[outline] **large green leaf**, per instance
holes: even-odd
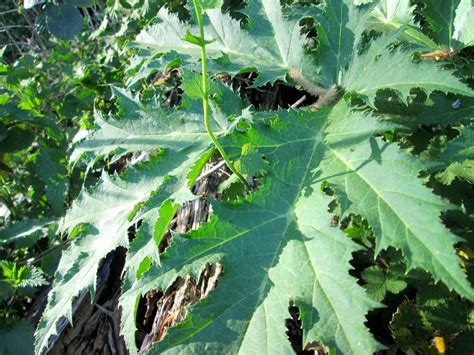
[[[403,33],[401,37],[405,40],[426,46],[426,47],[434,49],[438,47],[430,38],[423,34],[414,21],[414,6],[410,6],[410,0],[380,0],[373,5],[375,5],[372,9],[369,18],[366,23],[367,29],[382,32],[389,32],[403,28]]]
[[[355,56],[350,64],[348,69],[344,76],[343,85],[347,91],[359,94],[372,106],[377,92],[382,89],[389,89],[395,91],[405,103],[412,88],[419,88],[429,94],[436,90],[446,93],[450,92],[467,96],[474,96],[474,91],[454,77],[450,72],[440,68],[434,63],[430,61],[422,61],[418,63],[414,63],[409,52],[402,49],[396,49],[391,51],[387,48],[394,39],[393,35],[383,36],[372,42],[369,48],[365,53]]]
[[[202,116],[202,106],[193,104],[181,110],[174,110],[166,109],[156,104],[145,105],[140,102],[138,97],[133,97],[130,92],[119,88],[112,89],[121,105],[119,118],[112,115],[105,117],[97,111],[95,116],[97,128],[92,131],[83,131],[78,134],[78,139],[70,158],[73,162],[82,157],[94,158],[114,153],[119,156],[127,152],[153,151],[159,148],[166,148],[179,151],[194,147],[199,150],[208,145],[209,141]],[[232,130],[239,121],[229,122],[227,117],[231,115],[241,115],[243,105],[237,95],[229,88],[220,84],[216,89],[216,94],[211,103],[211,110],[213,117],[210,125],[217,136],[222,135]]]
[[[452,246],[460,240],[444,227],[440,219],[440,214],[450,208],[442,199],[432,194],[430,190],[422,185],[417,177],[420,171],[426,169],[419,161],[401,152],[394,146],[374,138],[362,140],[357,136],[361,126],[370,129],[370,121],[357,119],[356,116],[335,110],[336,118],[342,116],[351,117],[345,120],[335,120],[327,137],[330,149],[326,159],[322,161],[320,179],[326,180],[334,187],[344,214],[353,213],[364,216],[375,232],[377,242],[376,253],[390,246],[400,249],[406,257],[409,268],[419,268],[427,270],[438,280],[442,280],[450,288],[472,300],[474,293],[458,265],[459,261]]]
[[[135,168],[131,166],[123,177],[111,177],[104,173],[97,187],[91,192],[84,191],[65,216],[60,230],[69,231],[81,224],[86,227],[86,232],[74,240],[70,248],[64,252],[57,270],[54,287],[48,298],[48,303],[36,333],[36,349],[38,353],[47,348],[50,336],[56,334],[56,322],[65,315],[72,322],[71,306],[74,299],[86,287],[94,294],[96,285],[96,273],[101,262],[108,253],[121,246],[128,248],[128,229],[140,221],[146,225],[155,223],[158,216],[156,210],[160,208],[160,202],[155,200],[156,204],[153,209],[142,209],[144,203],[153,196],[154,191],[166,190],[166,199],[176,200],[177,204],[193,198],[187,190],[187,172],[204,151],[197,149],[195,150],[169,151]],[[173,185],[174,189],[168,189],[170,181],[180,180]]]
[[[152,114],[157,111],[150,110],[131,99],[129,95],[124,95],[119,102],[121,107],[120,112],[126,113],[127,121],[118,132],[133,140],[129,141],[119,141],[114,147],[113,140],[117,138],[117,131],[111,131],[108,127],[101,126],[81,143],[75,156],[79,157],[84,151],[95,156],[112,152],[120,147],[121,151],[152,150],[162,149],[160,154],[151,157],[149,161],[128,169],[125,175],[121,177],[110,176],[104,173],[98,185],[90,192],[85,189],[62,220],[61,231],[70,231],[80,224],[84,225],[86,232],[75,240],[69,249],[63,255],[57,271],[54,287],[49,296],[49,300],[36,334],[36,352],[48,347],[48,338],[56,333],[56,322],[63,316],[67,316],[71,322],[71,304],[75,297],[86,287],[93,293],[95,289],[95,275],[102,259],[110,252],[120,246],[128,247],[128,229],[140,221],[144,226],[144,230],[139,232],[137,241],[132,246],[132,254],[134,254],[133,246],[143,237],[148,238],[147,227],[160,223],[160,206],[167,205],[169,199],[178,205],[193,198],[189,190],[188,174],[209,148],[209,142],[202,123],[198,122],[196,116],[182,114],[178,120],[170,121],[168,116]],[[154,123],[156,137],[151,144],[147,142],[145,129],[150,122]],[[171,142],[180,135],[185,136],[184,131],[192,137],[187,146],[183,141],[180,149],[171,150],[180,144]],[[136,258],[129,256],[126,269],[131,268],[129,275],[134,275]],[[141,251],[142,258],[150,257],[155,260],[156,251],[146,249]],[[157,248],[159,236],[151,237],[155,242],[153,248]],[[138,136],[136,127],[143,127],[142,136]],[[217,110],[216,119],[223,119],[223,114]],[[170,132],[167,123],[171,123],[175,132]],[[125,122],[114,120],[120,124]]]
[[[211,156],[210,144],[201,115],[192,105],[188,111],[177,110],[172,113],[165,111],[157,105],[143,105],[127,91],[115,89],[118,100],[119,113],[122,117],[99,121],[98,127],[79,142],[71,158],[76,159],[85,154],[94,157],[115,153],[122,154],[126,152],[148,151],[152,159],[135,167],[131,166],[123,177],[111,176],[104,173],[99,183],[91,192],[84,190],[62,221],[61,231],[70,231],[79,225],[85,225],[86,232],[75,240],[70,248],[63,255],[57,271],[54,287],[49,296],[48,305],[38,328],[36,345],[37,353],[48,346],[48,338],[56,333],[56,321],[66,315],[71,322],[71,302],[86,287],[94,294],[95,288],[95,276],[100,263],[107,254],[120,246],[130,248],[126,261],[125,269],[127,278],[125,289],[135,280],[142,267],[141,262],[159,262],[157,251],[160,239],[181,203],[195,198],[190,192],[190,183],[196,179],[200,170]],[[220,134],[229,133],[239,122],[239,118],[229,123],[227,117],[231,112],[239,115],[240,100],[236,102],[234,93],[227,87],[220,85],[213,100],[212,109],[213,117],[212,126],[221,129]],[[129,246],[128,229],[139,222],[143,228],[139,229],[135,240]],[[156,156],[158,149],[161,153]]]
[[[256,87],[279,79],[285,80],[286,75],[292,68],[309,75],[314,74],[315,70],[311,65],[309,59],[304,55],[303,48],[305,44],[305,39],[300,33],[300,27],[296,19],[285,18],[282,13],[279,1],[275,0],[251,1],[246,12],[249,17],[251,26],[248,31],[241,29],[240,22],[231,18],[229,14],[223,14],[220,9],[206,10],[205,27],[206,38],[214,41],[206,47],[209,60],[209,71],[213,74],[225,71],[233,74],[246,71],[257,70],[260,74],[255,84]],[[200,59],[201,52],[199,47],[183,40],[187,27],[193,35],[199,32],[197,27],[188,25],[180,22],[177,16],[169,13],[163,8],[158,15],[159,23],[140,33],[133,46],[150,50],[152,55],[173,51],[177,52],[184,63],[194,63]]]
[[[432,193],[417,176],[429,166],[383,140],[382,134],[399,126],[350,109],[347,96],[360,96],[373,107],[378,92],[393,90],[404,103],[413,88],[419,88],[429,94],[436,90],[465,96],[446,99],[441,110],[434,95],[432,111],[446,111],[438,116],[420,118],[425,122],[436,123],[438,117],[451,121],[465,121],[459,109],[474,94],[471,89],[434,62],[413,62],[413,46],[393,49],[403,38],[403,25],[375,40],[362,36],[369,16],[382,2],[355,7],[350,0],[326,0],[323,13],[307,11],[316,19],[320,47],[317,56],[319,74],[303,50],[305,39],[300,33],[299,18],[306,16],[304,10],[286,17],[277,0],[248,1],[246,28],[219,10],[205,11],[206,38],[213,41],[208,47],[210,72],[234,74],[254,70],[260,73],[255,86],[284,79],[294,70],[309,80],[328,85],[336,83],[349,94],[337,104],[316,111],[300,110],[250,113],[234,96],[218,90],[212,98],[213,127],[232,159],[244,155],[238,163],[244,172],[265,171],[257,190],[245,198],[230,202],[212,202],[214,215],[203,227],[186,235],[176,235],[164,255],[159,255],[158,247],[170,221],[183,201],[194,198],[188,188],[213,153],[202,120],[202,111],[189,99],[198,95],[188,79],[197,76],[200,58],[200,49],[182,40],[187,26],[195,34],[198,28],[181,23],[176,16],[161,9],[157,24],[140,34],[135,45],[141,49],[130,71],[138,74],[130,83],[137,83],[152,71],[181,63],[185,71],[183,105],[174,111],[155,104],[143,104],[129,92],[115,89],[119,110],[115,117],[97,114],[97,129],[79,134],[72,159],[147,151],[152,160],[131,168],[121,177],[104,174],[92,192],[84,191],[63,220],[62,231],[70,231],[83,224],[83,232],[63,255],[48,305],[37,332],[37,353],[47,348],[49,337],[56,333],[56,323],[63,316],[71,317],[71,303],[83,288],[95,289],[95,275],[102,259],[119,245],[128,248],[121,305],[123,309],[121,331],[131,353],[136,353],[135,324],[140,297],[153,288],[168,289],[179,276],[190,275],[197,279],[209,263],[220,263],[225,268],[217,287],[207,299],[192,307],[185,321],[169,331],[166,337],[151,350],[156,353],[247,353],[292,352],[285,328],[289,304],[299,307],[305,346],[317,340],[343,354],[373,353],[380,348],[364,325],[366,314],[377,305],[350,275],[352,256],[360,248],[332,224],[334,199],[340,219],[357,214],[368,222],[376,241],[375,253],[391,247],[401,250],[410,268],[423,269],[468,300],[474,300],[474,291],[461,267],[454,248],[459,239],[442,225],[441,214],[453,207]],[[397,21],[397,15],[387,7],[380,7],[386,19]],[[396,277],[397,284],[385,288],[397,292],[403,286]],[[128,243],[128,233],[133,228],[134,240]],[[409,15],[406,11],[400,21],[407,21]]]
[[[83,26],[83,17],[77,8],[70,4],[65,4],[61,5],[51,5],[45,10],[48,29],[52,35],[59,39],[64,39],[66,40],[71,39],[81,31]]]
[[[470,46],[474,44],[474,7],[472,1],[468,0],[461,0],[456,11],[456,17],[454,21],[454,28],[453,39],[464,44],[464,46]]]
[[[422,0],[423,5],[422,13],[428,22],[432,32],[432,36],[439,44],[448,49],[453,49],[472,44],[474,39],[474,22],[473,18],[474,10],[471,0]]]
[[[223,353],[291,351],[285,333],[284,319],[288,317],[288,305],[291,301],[300,308],[304,332],[304,344],[318,340],[344,354],[373,353],[379,346],[360,325],[367,311],[374,306],[349,276],[351,254],[358,248],[330,224],[331,215],[327,212],[330,199],[323,194],[322,187],[326,181],[331,186],[345,216],[351,213],[360,214],[368,220],[376,234],[378,251],[391,246],[401,249],[407,259],[409,267],[426,269],[451,288],[470,299],[474,299],[474,292],[461,269],[453,245],[458,239],[443,226],[438,216],[450,207],[423,186],[416,176],[424,165],[401,152],[395,147],[373,137],[375,133],[382,132],[390,127],[360,113],[351,112],[342,101],[333,108],[322,110],[315,114],[303,111],[283,111],[255,114],[255,121],[263,121],[245,133],[230,135],[226,147],[237,154],[243,144],[250,144],[269,162],[268,175],[263,181],[263,187],[250,198],[236,203],[213,202],[214,217],[202,228],[185,236],[175,236],[173,243],[162,257],[162,268],[154,267],[122,296],[121,302],[127,327],[132,325],[140,296],[153,288],[167,289],[177,277],[190,274],[196,279],[208,263],[222,263],[225,272],[207,301],[192,307],[190,316],[168,334],[164,340],[156,345],[152,353],[202,352],[207,351]]]
[[[305,344],[313,340],[319,340],[343,353],[373,352],[379,348],[362,324],[368,310],[376,305],[365,296],[363,291],[348,274],[352,253],[359,248],[336,228],[331,226],[331,214],[327,212],[330,199],[320,191],[320,182],[314,182],[317,167],[324,154],[324,131],[328,111],[313,114],[282,111],[263,115],[259,119],[269,122],[236,137],[229,147],[238,150],[242,141],[250,143],[271,163],[272,179],[264,180],[262,189],[247,200],[239,203],[213,202],[214,216],[208,224],[185,237],[175,236],[173,244],[162,257],[162,268],[153,268],[121,297],[124,319],[133,319],[140,295],[153,288],[167,289],[176,277],[190,274],[197,279],[207,263],[221,263],[224,267],[224,275],[219,281],[219,285],[206,302],[194,307],[189,318],[170,333],[151,353],[172,352],[252,353],[291,352],[290,344],[285,335],[285,320],[288,316],[288,308],[290,301],[300,307],[305,331]]]
[[[320,44],[320,49],[317,54],[317,62],[321,68],[320,73],[321,79],[327,86],[334,83],[340,84],[342,72],[346,67],[351,58],[357,44],[364,29],[364,24],[368,13],[366,8],[357,8],[353,5],[351,0],[325,0],[324,14],[316,18],[318,22],[318,37]]]

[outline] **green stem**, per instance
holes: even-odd
[[[201,46],[202,77],[202,90],[203,94],[202,99],[204,115],[205,126],[208,134],[217,149],[226,163],[229,168],[244,184],[250,191],[250,187],[245,178],[239,173],[230,160],[224,150],[221,144],[220,144],[212,131],[210,123],[209,104],[209,84],[207,70],[207,61],[206,48],[203,23],[202,14],[201,10],[197,3],[197,0],[193,0],[193,3],[195,10],[200,32],[200,36],[203,42]]]

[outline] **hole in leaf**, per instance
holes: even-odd
[[[127,230],[127,232],[129,243],[133,241],[135,238],[138,230],[142,224],[142,220],[140,220],[136,223],[131,225]]]
[[[137,318],[137,327],[142,330],[137,333],[137,342],[140,348],[140,353],[144,353],[155,343],[163,339],[167,332],[167,329],[184,320],[187,314],[187,309],[206,297],[217,286],[218,280],[223,275],[223,266],[217,264],[207,264],[200,276],[198,280],[196,280],[190,276],[181,277],[177,278],[169,289],[164,292],[160,290],[151,290],[140,300],[139,311]]]
[[[303,331],[299,308],[295,306],[291,301],[288,310],[291,317],[285,320],[285,324],[287,329],[286,333],[292,347],[296,354],[301,355],[324,354],[328,354],[325,348],[321,343],[315,342],[310,344],[304,345],[303,342]]]
[[[236,75],[233,79],[220,77],[224,82],[232,85],[233,90],[239,90],[242,98],[247,100],[258,110],[275,110],[279,108],[288,108],[295,104],[299,107],[309,106],[316,102],[316,98],[301,90],[296,89],[295,87],[286,85],[279,81],[273,84],[266,84],[265,86],[255,88],[251,87],[259,75],[255,72]]]
[[[58,326],[59,337],[51,339],[53,343],[50,354],[60,354],[77,353],[80,345],[80,353],[90,354],[97,353],[113,353],[112,348],[124,349],[125,345],[122,338],[119,334],[121,316],[118,306],[118,301],[120,296],[121,282],[120,275],[124,265],[126,252],[125,248],[120,247],[108,254],[99,267],[97,282],[96,297],[92,300],[87,289],[83,290],[75,300],[73,304],[73,327],[64,317]],[[41,313],[32,314],[31,317],[38,317]],[[40,319],[31,318],[32,322],[36,322]],[[41,306],[41,296],[38,300]]]
[[[203,299],[216,287],[218,279],[224,270],[220,264],[208,264],[197,280],[189,276],[177,278],[168,290],[150,290],[140,301],[137,316],[137,327],[136,340],[140,348],[140,352],[144,352],[156,342],[161,340],[166,334],[168,328],[184,320],[186,316],[188,307]],[[172,242],[171,230],[175,232],[182,233],[199,228],[203,223],[207,222],[212,212],[211,206],[206,199],[199,198],[184,204],[177,213],[160,245],[160,252],[164,251]],[[218,199],[223,196],[219,191],[219,186],[229,178],[231,172],[225,165],[221,163],[218,155],[214,155],[205,166],[192,189],[193,194]]]

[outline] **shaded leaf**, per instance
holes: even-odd
[[[57,38],[66,40],[74,38],[82,29],[83,23],[82,15],[77,8],[69,4],[65,4],[63,5],[52,5],[48,7],[46,11],[47,17],[46,19],[47,23],[47,27],[50,33]]]
[[[46,220],[42,221],[36,220],[22,220],[24,221],[17,222],[6,227],[0,231],[0,244],[15,243],[21,242],[25,239],[30,239],[33,241],[37,240],[38,237],[43,237],[45,232],[52,223],[54,223],[54,220]]]
[[[251,1],[246,11],[252,25],[248,31],[241,29],[240,23],[218,9],[207,10],[204,18],[206,39],[215,40],[206,47],[209,61],[208,65],[210,74],[216,74],[224,71],[234,74],[253,70],[257,70],[260,74],[254,85],[261,86],[268,82],[273,82],[279,79],[285,80],[287,73],[292,69],[310,74],[316,71],[311,67],[310,60],[304,54],[305,39],[300,33],[300,27],[295,19],[285,18],[282,13],[279,2],[275,0]],[[184,65],[190,65],[199,61],[201,53],[199,47],[183,40],[186,34],[187,26],[191,33],[195,34],[199,32],[196,26],[188,26],[180,22],[177,16],[167,12],[163,7],[158,14],[159,23],[142,32],[138,35],[134,46],[140,48],[151,50],[152,55],[173,51],[177,52]]]
[[[423,0],[420,2],[425,5],[422,9],[422,14],[426,19],[432,31],[431,36],[442,46],[450,50],[464,46],[472,45],[474,33],[473,6],[471,0]]]
[[[33,337],[34,327],[29,323],[24,320],[22,320],[15,322],[0,322],[0,354],[11,355],[17,354],[28,355],[33,354],[33,343],[34,339]]]
[[[367,52],[356,56],[353,60],[344,76],[343,86],[349,91],[359,94],[373,107],[376,93],[382,89],[389,89],[395,91],[405,103],[412,88],[420,88],[429,95],[434,91],[449,92],[467,96],[474,96],[474,91],[454,77],[451,73],[438,67],[435,63],[424,61],[417,63],[413,62],[409,53],[402,49],[390,50],[386,47],[394,40],[393,36],[383,36],[372,42]]]

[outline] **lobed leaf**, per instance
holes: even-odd
[[[129,249],[125,267],[126,280],[124,289],[130,286],[152,262],[159,263],[157,248],[172,217],[182,203],[195,198],[189,189],[197,174],[213,152],[209,148],[210,142],[202,120],[198,120],[197,113],[179,110],[167,116],[159,106],[144,106],[127,91],[115,89],[119,104],[119,112],[126,117],[117,119],[110,116],[108,121],[99,122],[99,127],[79,142],[72,156],[75,160],[85,153],[95,157],[116,152],[120,154],[145,150],[153,153],[149,161],[128,168],[127,172],[121,177],[103,174],[99,183],[91,192],[84,190],[63,219],[60,228],[64,232],[71,231],[78,225],[85,225],[86,232],[74,240],[70,248],[64,252],[57,270],[54,286],[36,333],[36,353],[48,348],[49,338],[56,334],[56,322],[65,315],[72,322],[71,307],[73,301],[83,289],[87,288],[94,294],[98,267],[107,254],[121,246]],[[227,116],[221,109],[235,109],[234,94],[220,85],[213,108],[213,125],[229,131],[240,121],[228,122]],[[133,243],[128,243],[128,229],[140,222],[141,226]],[[133,332],[122,327],[122,332],[127,340],[134,337]],[[222,98],[222,90],[226,90],[226,97]]]
[[[457,162],[461,163],[468,159],[474,159],[474,126],[470,125],[470,126],[459,128],[459,136],[453,140],[449,142],[447,148],[443,153],[440,158],[441,161],[450,163],[453,162]]]
[[[324,14],[317,18],[318,24],[317,26],[320,48],[316,56],[317,62],[321,68],[320,73],[320,77],[324,84],[328,86],[334,83],[340,85],[343,72],[350,60],[360,40],[368,14],[367,8],[358,8],[353,5],[351,0],[325,0]]]
[[[95,116],[97,128],[92,131],[87,131],[77,134],[81,137],[77,142],[69,160],[76,161],[83,157],[88,157],[89,160],[114,153],[119,157],[125,153],[145,151],[152,152],[159,148],[179,151],[187,149],[201,149],[208,146],[209,140],[202,117],[202,107],[198,105],[190,105],[184,110],[172,110],[163,108],[156,104],[143,105],[138,98],[132,96],[130,92],[114,87],[114,92],[121,104],[122,114],[118,117],[110,116],[106,117],[97,111]],[[211,126],[216,135],[223,135],[232,130],[239,121],[229,122],[227,117],[232,114],[239,115],[242,111],[242,104],[231,89],[223,85],[218,86],[216,99],[211,102],[211,109],[213,116]]]
[[[128,229],[139,221],[143,221],[144,225],[156,223],[157,211],[160,207],[159,201],[150,209],[141,210],[140,207],[150,199],[153,191],[166,188],[169,175],[179,180],[179,184],[174,184],[175,190],[166,190],[167,199],[176,199],[180,203],[191,198],[190,192],[186,193],[187,189],[186,178],[187,172],[195,161],[204,151],[188,152],[184,150],[180,152],[169,151],[137,167],[130,167],[122,178],[110,176],[104,173],[99,183],[92,192],[84,191],[65,216],[60,227],[62,231],[70,231],[81,223],[86,226],[87,232],[74,240],[72,244],[63,254],[55,276],[54,286],[48,298],[48,303],[36,332],[36,350],[38,354],[44,349],[48,349],[49,338],[56,333],[56,322],[65,315],[72,323],[71,305],[74,299],[86,287],[94,295],[96,284],[96,274],[100,263],[108,253],[121,246],[128,248]],[[155,255],[151,251],[148,255]]]
[[[11,224],[0,230],[0,245],[11,243],[20,243],[26,241],[27,242],[31,241],[32,242],[43,236],[40,232],[44,232],[56,221],[47,219],[49,220],[25,220]]]
[[[206,48],[209,59],[209,71],[211,75],[223,72],[234,74],[256,70],[260,74],[253,86],[259,86],[278,80],[285,80],[287,73],[292,69],[313,74],[315,70],[309,59],[304,53],[305,38],[300,33],[300,28],[297,19],[285,18],[282,13],[279,2],[275,0],[264,0],[250,2],[246,12],[249,17],[250,27],[248,31],[241,28],[240,22],[231,18],[229,14],[223,14],[220,9],[212,9],[207,11],[204,17],[205,25],[204,30],[208,39],[214,40]],[[154,56],[172,51],[176,52],[184,65],[191,65],[200,60],[200,48],[184,40],[188,28],[191,33],[198,34],[198,28],[181,23],[176,15],[170,14],[163,8],[158,15],[158,23],[139,34],[133,46],[151,51],[149,55]]]
[[[263,181],[263,188],[249,199],[235,203],[213,202],[214,217],[202,228],[185,236],[175,236],[173,243],[162,257],[162,268],[152,267],[137,283],[124,293],[121,299],[127,328],[132,326],[139,299],[149,290],[157,288],[166,290],[177,277],[189,275],[197,279],[208,263],[221,263],[225,270],[217,288],[206,301],[193,307],[189,316],[183,323],[170,330],[166,338],[154,347],[151,353],[184,352],[267,352],[285,349],[289,352],[289,344],[283,335],[288,304],[292,302],[300,308],[304,332],[304,345],[318,340],[342,353],[375,352],[379,347],[362,325],[365,313],[377,305],[368,300],[348,274],[350,255],[358,248],[330,224],[331,215],[327,211],[330,198],[322,196],[322,185],[327,182],[334,190],[344,215],[354,213],[366,218],[376,233],[378,251],[393,246],[402,250],[410,266],[429,270],[433,276],[469,299],[473,299],[474,292],[459,265],[459,260],[453,248],[458,239],[442,225],[438,215],[450,207],[423,186],[417,177],[424,164],[399,152],[394,145],[385,144],[372,136],[390,128],[390,124],[378,122],[370,117],[350,111],[343,101],[333,107],[313,113],[302,111],[281,111],[255,114],[254,121],[263,123],[254,125],[247,133],[235,133],[228,137],[227,148],[236,152],[245,144],[249,144],[269,162],[268,175]],[[403,282],[389,279],[386,288],[394,292],[404,286]]]
[[[128,152],[146,152],[152,159],[127,170],[123,177],[104,175],[93,191],[84,191],[62,221],[61,231],[70,231],[82,224],[85,234],[77,237],[62,257],[48,304],[37,331],[37,353],[49,348],[49,338],[56,333],[56,324],[63,315],[71,319],[71,303],[85,287],[93,293],[99,264],[108,253],[120,246],[128,247],[121,300],[122,314],[121,332],[131,353],[136,353],[135,320],[140,298],[151,289],[168,289],[178,277],[189,275],[197,279],[208,264],[219,263],[225,268],[216,289],[203,301],[191,308],[184,322],[169,330],[165,339],[154,346],[150,353],[253,353],[292,352],[285,325],[290,304],[299,308],[303,329],[303,346],[318,341],[342,354],[372,353],[381,348],[364,325],[367,313],[378,306],[350,274],[352,255],[360,248],[331,223],[333,216],[328,207],[335,199],[342,218],[355,214],[366,220],[374,233],[377,253],[390,247],[402,250],[409,269],[421,268],[468,300],[474,300],[474,291],[467,279],[454,248],[460,239],[449,231],[440,220],[441,213],[453,208],[423,185],[419,175],[428,165],[380,138],[400,126],[351,109],[347,96],[359,96],[375,110],[376,96],[390,89],[406,105],[413,89],[418,88],[428,95],[436,91],[456,94],[455,98],[438,93],[409,113],[417,124],[468,122],[473,90],[432,61],[413,62],[419,44],[430,47],[434,43],[421,35],[413,22],[412,8],[407,1],[326,0],[321,11],[286,11],[277,0],[250,1],[244,11],[249,20],[246,28],[219,9],[206,9],[205,26],[210,74],[259,72],[254,87],[285,79],[295,72],[311,84],[336,85],[349,94],[336,104],[323,108],[268,112],[245,110],[239,96],[217,82],[212,97],[213,129],[232,158],[240,158],[237,165],[247,174],[260,174],[260,190],[234,202],[212,202],[214,214],[206,225],[185,235],[175,235],[172,243],[161,256],[158,248],[171,220],[182,203],[195,197],[188,190],[213,152],[202,119],[202,109],[191,100],[200,96],[197,71],[201,49],[185,41],[186,25],[162,8],[157,16],[159,22],[140,34],[134,45],[141,49],[129,71],[137,74],[129,83],[134,85],[153,71],[181,65],[184,71],[184,95],[180,109],[170,110],[156,103],[143,104],[127,90],[114,89],[119,109],[116,116],[97,114],[97,129],[79,134],[71,159],[75,162],[86,155],[93,159],[112,154],[118,157]],[[451,18],[451,12],[464,0],[450,1],[450,16],[434,37],[440,43],[471,36],[459,9]],[[406,285],[399,273],[366,273],[369,290],[380,300],[385,292],[400,292]],[[444,161],[471,162],[472,151],[465,146],[471,138],[471,126],[466,126],[443,154]],[[314,56],[305,53],[306,38],[301,33],[300,18],[314,15],[318,32],[319,49]],[[393,333],[406,331],[402,312],[393,324]],[[384,35],[374,40],[362,35],[371,25]],[[135,233],[133,242],[127,240],[131,226]],[[196,26],[188,26],[191,34],[198,32]],[[418,46],[400,46],[408,40]],[[325,188],[331,189],[333,198],[325,195]],[[432,7],[423,13],[430,19]],[[211,8],[219,1],[207,1]]]
[[[374,30],[382,33],[394,31],[401,29],[403,30],[402,39],[416,44],[425,46],[432,49],[438,48],[438,45],[422,32],[420,28],[415,24],[414,17],[414,11],[415,7],[410,5],[410,0],[381,0],[376,2],[371,10],[370,16],[366,23],[367,30]]]
[[[424,5],[422,9],[422,14],[426,19],[432,31],[431,36],[442,46],[450,50],[461,47],[472,45],[474,37],[474,31],[473,8],[472,1],[468,0],[421,0]]]
[[[167,337],[152,349],[150,353],[185,352],[217,352],[222,353],[292,351],[285,334],[285,320],[288,316],[288,307],[291,301],[300,308],[305,331],[304,343],[319,340],[343,353],[376,352],[379,346],[363,325],[367,311],[378,305],[366,297],[363,291],[348,274],[352,253],[359,248],[330,224],[331,216],[327,211],[330,199],[321,192],[319,184],[313,181],[315,170],[322,157],[326,111],[314,114],[308,112],[280,111],[276,113],[260,114],[263,120],[277,116],[277,123],[257,125],[247,132],[230,136],[228,145],[237,149],[243,141],[251,143],[270,163],[271,179],[264,180],[262,189],[247,200],[236,203],[213,202],[214,215],[209,223],[185,236],[177,236],[162,258],[162,268],[152,267],[132,288],[123,294],[121,301],[124,316],[130,327],[140,295],[153,288],[167,289],[178,276],[190,275],[197,279],[207,263],[222,263],[225,273],[219,281],[219,285],[204,302],[192,308],[190,316],[181,324],[169,331]]]
[[[374,102],[377,92],[383,89],[389,89],[396,92],[399,97],[406,103],[411,89],[420,88],[429,95],[434,91],[449,92],[467,96],[474,96],[474,91],[456,78],[448,71],[441,69],[434,62],[423,61],[416,63],[412,62],[411,54],[401,48],[390,51],[387,47],[394,40],[394,36],[383,36],[372,42],[369,48],[365,53],[355,56],[344,76],[343,85],[347,91],[356,93],[366,100],[370,106],[374,106]]]

